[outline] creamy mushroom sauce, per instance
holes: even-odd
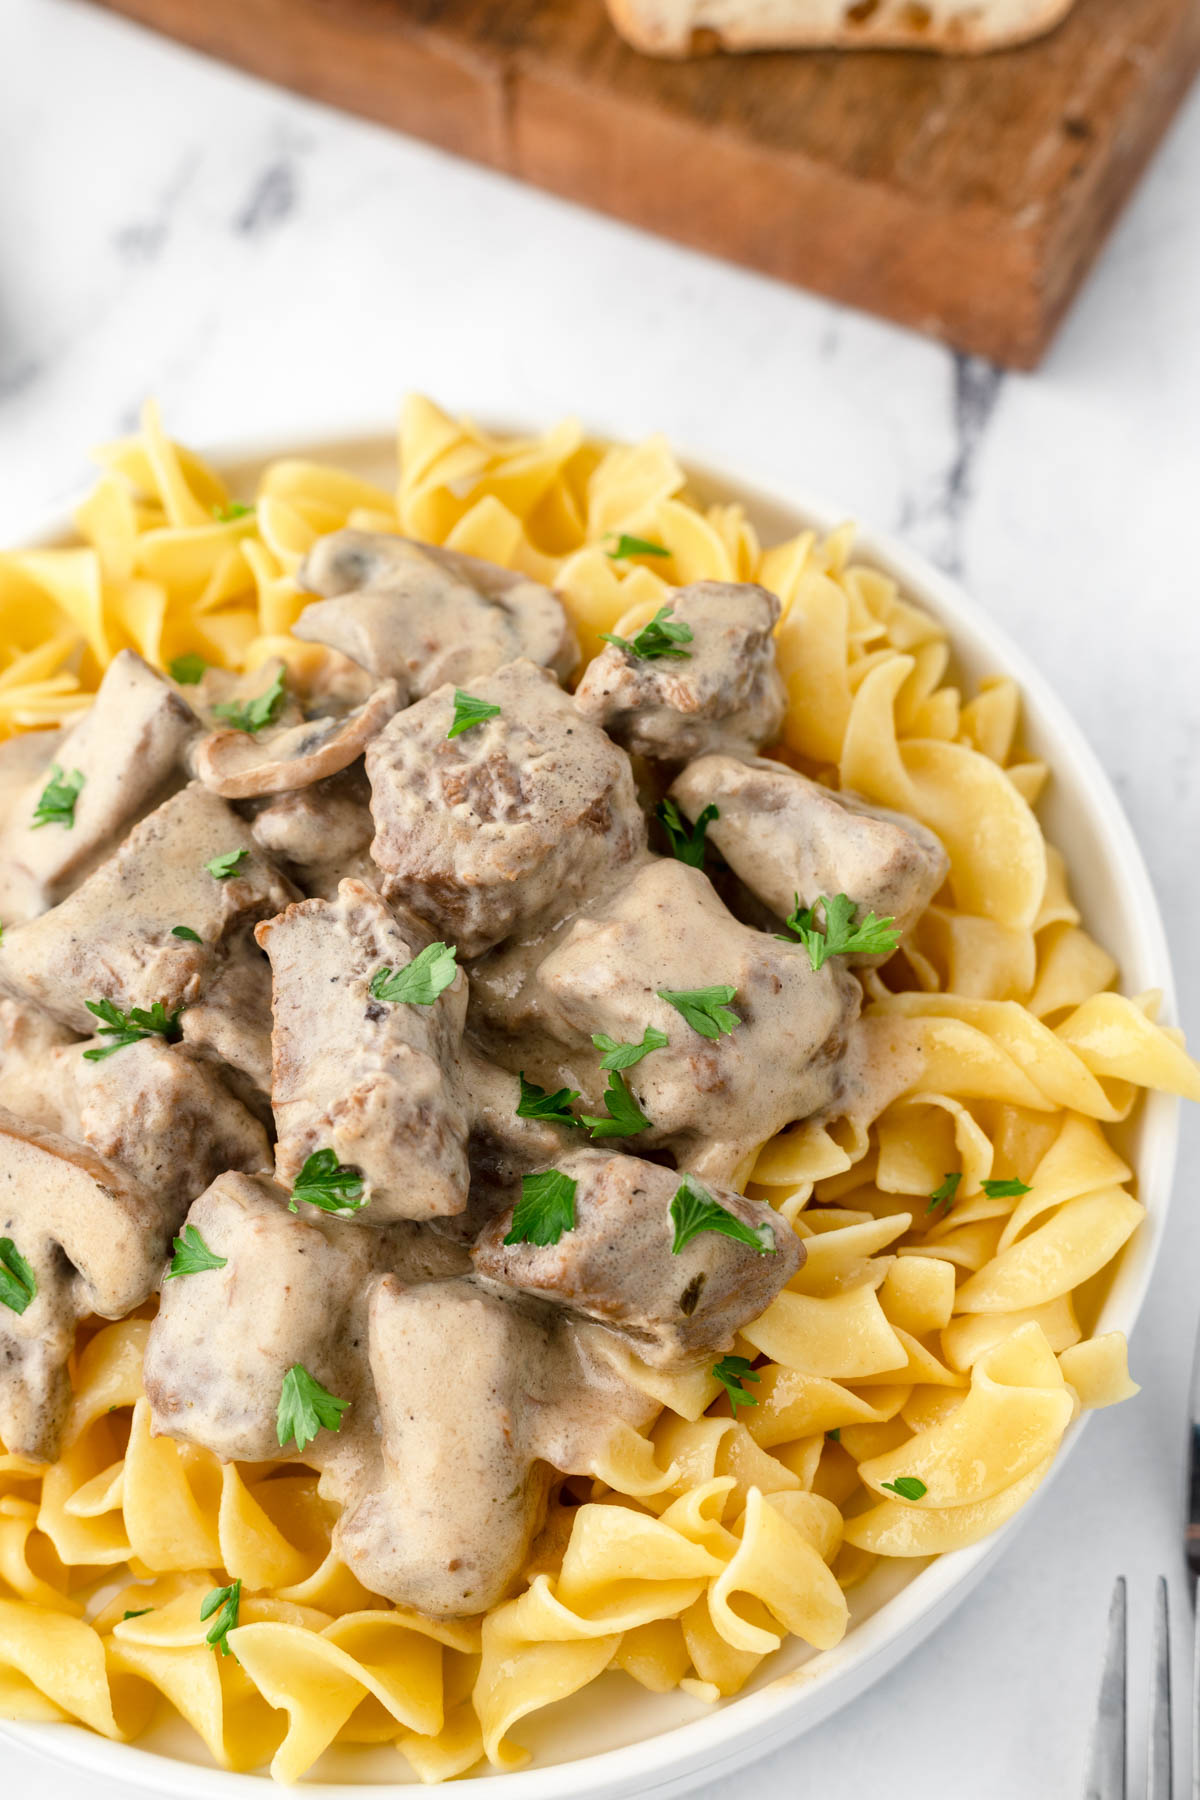
[[[946,855],[927,830],[757,755],[779,732],[784,698],[771,636],[779,608],[764,589],[707,582],[675,595],[668,617],[685,632],[610,644],[569,696],[576,640],[554,594],[511,572],[393,537],[345,531],[316,546],[303,577],[318,594],[296,631],[327,654],[301,685],[280,665],[178,687],[123,651],[78,726],[0,749],[0,991],[0,1229],[36,1287],[26,1307],[0,1306],[0,1432],[7,1450],[53,1459],[69,1400],[68,1355],[81,1317],[119,1318],[160,1292],[144,1370],[155,1430],[252,1463],[300,1455],[341,1510],[334,1545],[368,1589],[438,1616],[478,1613],[513,1590],[561,1478],[596,1473],[618,1422],[646,1431],[658,1408],[629,1376],[631,1355],[667,1371],[711,1366],[799,1268],[804,1245],[771,1208],[736,1191],[760,1144],[799,1120],[870,1119],[913,1078],[900,1033],[860,1015],[864,953],[814,955],[783,923],[793,905],[839,894],[908,928],[946,877]],[[281,1395],[298,1368],[326,1397],[303,1447],[282,1426]],[[674,857],[657,819],[670,783],[677,845],[710,806],[708,848]],[[83,778],[64,815],[38,822],[51,765]],[[569,1211],[531,1231],[525,1214],[553,1170]],[[613,1076],[594,1037],[647,1047]],[[709,1224],[685,1240],[673,1210],[698,1195]],[[205,1247],[200,1266],[168,1273],[181,1234]],[[521,1083],[568,1094],[532,1113]]]

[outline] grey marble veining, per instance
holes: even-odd
[[[1200,975],[1195,896],[1200,857],[1200,255],[1200,95],[1181,116],[1040,373],[1008,376],[889,327],[578,211],[430,150],[260,86],[68,0],[4,0],[0,36],[0,543],[80,486],[88,444],[131,428],[144,394],[157,394],[172,432],[199,443],[388,421],[404,389],[422,387],[450,406],[544,422],[567,410],[621,437],[661,428],[690,453],[773,489],[831,497],[847,513],[903,534],[961,580],[1030,651],[1073,710],[1114,778],[1147,855],[1173,941],[1183,1018],[1200,1039]],[[925,1800],[1055,1800],[1077,1791],[1111,1577],[1122,1566],[1148,1608],[1151,1574],[1175,1570],[1185,1369],[1200,1296],[1200,1224],[1194,1195],[1200,1127],[1188,1120],[1171,1235],[1133,1350],[1143,1398],[1098,1421],[1028,1526],[965,1609],[881,1685],[804,1740],[696,1800],[920,1794]],[[23,1792],[61,1800],[79,1791],[72,1775],[6,1751],[6,1768]],[[95,1800],[116,1800],[117,1787],[95,1783]]]

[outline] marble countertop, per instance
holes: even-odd
[[[886,326],[576,210],[419,145],[268,89],[67,0],[4,0],[0,97],[0,543],[81,484],[87,445],[132,427],[142,396],[156,393],[172,433],[197,444],[353,422],[386,424],[404,390],[419,386],[451,407],[549,420],[568,410],[621,437],[661,428],[690,453],[780,490],[818,491],[864,521],[900,532],[957,576],[1033,654],[1087,731],[1125,802],[1155,879],[1176,961],[1182,1020],[1200,1040],[1200,948],[1194,892],[1200,859],[1200,555],[1186,536],[1200,508],[1200,91],[1179,119],[1039,373],[1009,376]],[[1142,1397],[1099,1419],[1024,1530],[963,1610],[867,1696],[796,1744],[695,1800],[921,1794],[922,1800],[1054,1800],[1079,1790],[1112,1576],[1131,1577],[1134,1669],[1145,1666],[1152,1576],[1171,1575],[1181,1654],[1188,1626],[1179,1551],[1185,1385],[1200,1291],[1200,1221],[1193,1192],[1200,1119],[1187,1118],[1169,1240],[1132,1351]],[[79,1791],[73,1776],[6,1747],[6,1780],[22,1793],[63,1800]],[[118,1800],[118,1787],[91,1783],[94,1800]]]

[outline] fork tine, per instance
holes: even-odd
[[[1192,1703],[1192,1792],[1193,1800],[1200,1800],[1200,1589],[1194,1594],[1195,1606]]]
[[[1107,1647],[1091,1744],[1084,1800],[1126,1800],[1126,1580],[1120,1575],[1115,1582],[1109,1611]]]
[[[1147,1800],[1172,1800],[1172,1741],[1171,1718],[1170,1638],[1168,1585],[1165,1578],[1160,1576],[1157,1583],[1153,1641],[1153,1665],[1148,1746]]]

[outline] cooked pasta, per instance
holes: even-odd
[[[1019,693],[1006,677],[962,693],[944,630],[880,572],[856,561],[850,528],[764,547],[738,504],[701,505],[664,440],[601,446],[570,421],[537,438],[499,437],[415,397],[404,407],[394,490],[307,460],[278,459],[235,501],[218,472],[166,438],[152,404],[137,435],[100,451],[101,479],[76,514],[78,543],[0,555],[0,736],[73,723],[122,646],[160,667],[188,654],[239,672],[277,658],[301,674],[319,652],[290,633],[306,603],[297,569],[319,538],[343,527],[399,533],[471,554],[554,586],[590,659],[606,634],[640,631],[679,586],[699,580],[760,581],[782,602],[775,647],[789,702],[777,760],[921,821],[946,845],[950,877],[889,962],[863,971],[866,1028],[905,1072],[878,1115],[791,1126],[744,1159],[736,1186],[773,1207],[809,1253],[798,1273],[738,1339],[751,1376],[735,1409],[711,1373],[671,1374],[622,1351],[624,1374],[662,1411],[649,1434],[620,1425],[590,1476],[557,1490],[521,1590],[476,1620],[439,1622],[380,1600],[330,1550],[333,1510],[302,1461],[239,1465],[152,1432],[141,1372],[149,1316],[81,1325],[71,1368],[72,1399],[62,1455],[48,1467],[9,1453],[0,1465],[0,1715],[79,1722],[111,1738],[136,1738],[162,1694],[221,1766],[299,1779],[331,1744],[394,1745],[423,1783],[523,1761],[521,1721],[616,1668],[655,1693],[679,1686],[707,1702],[737,1693],[788,1634],[823,1652],[846,1632],[849,1592],[883,1558],[925,1558],[973,1544],[1014,1514],[1042,1481],[1074,1416],[1134,1394],[1120,1334],[1093,1335],[1097,1287],[1143,1217],[1130,1171],[1106,1129],[1128,1117],[1146,1087],[1200,1099],[1200,1075],[1177,1034],[1155,1023],[1156,995],[1119,995],[1114,961],[1082,928],[1065,869],[1032,810],[1048,774],[1022,748]],[[200,1609],[212,1589],[240,1583],[240,1609],[219,1655]]]

